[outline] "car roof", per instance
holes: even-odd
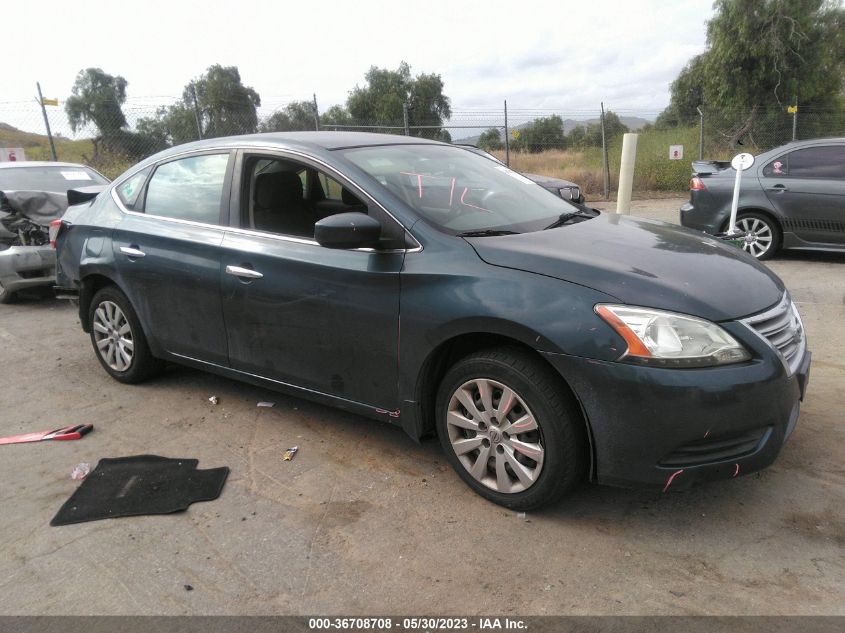
[[[9,162],[0,162],[0,169],[6,168],[35,167],[49,167],[72,168],[79,168],[92,169],[82,164],[64,162],[42,161],[11,161]]]
[[[357,147],[411,144],[445,145],[445,143],[417,137],[411,137],[402,135],[361,132],[321,131],[302,131],[300,132],[276,132],[207,139],[177,146],[169,149],[179,151],[198,149],[206,146],[210,147],[235,146],[246,144],[273,144],[283,146],[309,146],[315,149],[332,150]]]

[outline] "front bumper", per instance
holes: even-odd
[[[7,292],[15,292],[27,288],[39,286],[50,286],[55,283],[56,273],[56,252],[48,245],[44,246],[12,246],[4,250],[0,250],[0,283]]]
[[[809,376],[810,352],[806,351],[794,374],[790,375],[775,352],[761,341],[753,361],[733,366],[680,370],[645,367],[549,353],[544,355],[569,383],[581,403],[590,426],[595,460],[594,471],[596,481],[604,484],[662,489],[682,489],[701,481],[733,478],[765,468],[774,461],[796,424]]]

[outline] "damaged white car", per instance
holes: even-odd
[[[67,190],[106,185],[109,181],[102,174],[84,165],[69,163],[28,161],[0,163],[0,303],[12,302],[19,290],[40,286],[52,286],[55,282],[55,252],[50,245],[49,226],[51,221],[61,218],[68,206]]]

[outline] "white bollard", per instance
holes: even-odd
[[[617,214],[630,214],[630,208],[636,153],[638,134],[634,133],[625,133],[623,138],[616,211]]]

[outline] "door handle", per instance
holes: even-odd
[[[253,279],[259,279],[263,278],[263,274],[250,268],[228,265],[226,267],[226,273],[240,278]]]
[[[778,193],[787,192],[788,188],[784,185],[780,184],[773,185],[773,186],[767,189],[771,191]]]
[[[120,252],[126,255],[131,258],[140,258],[145,257],[145,253],[134,246],[125,247],[121,245]]]

